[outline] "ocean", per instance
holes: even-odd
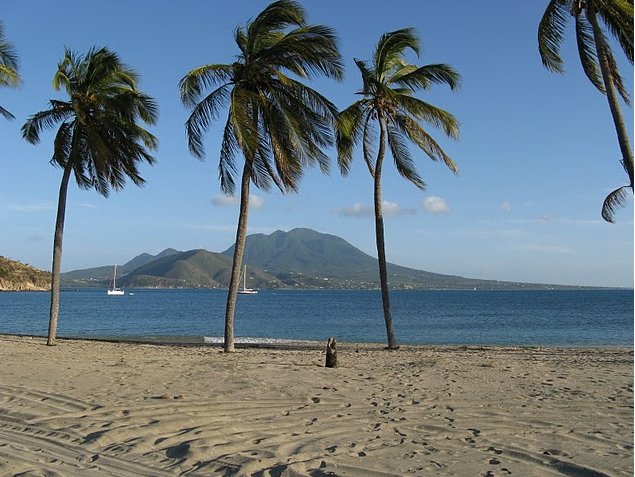
[[[633,290],[529,290],[517,291],[481,290],[409,291],[393,290],[391,294],[393,321],[398,342],[404,344],[494,345],[511,346],[633,346]],[[163,290],[137,289],[122,297],[107,296],[105,289],[82,289],[62,292],[58,336],[188,342],[222,342],[226,291],[218,290]],[[385,342],[385,330],[379,290],[262,290],[256,295],[239,295],[235,320],[236,342],[324,341],[334,335],[340,342]],[[0,333],[46,336],[48,328],[49,292],[1,292],[0,297]]]

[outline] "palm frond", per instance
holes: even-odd
[[[630,105],[630,95],[625,85],[624,84],[622,76],[620,74],[618,66],[616,61],[611,51],[607,47],[606,53],[609,69],[613,83],[619,94],[627,105]]]
[[[613,37],[617,39],[624,53],[631,64],[633,64],[633,43],[634,39],[633,20],[633,2],[625,0],[610,0],[612,1],[600,2],[597,7],[597,12]]]
[[[3,25],[0,21],[0,86],[18,87],[21,83],[21,79],[18,72],[19,64],[17,53],[13,44],[6,40]],[[10,117],[10,114],[6,110],[2,110],[6,112]]]
[[[338,115],[336,123],[336,142],[338,157],[337,159],[342,175],[347,175],[350,169],[350,164],[352,160],[354,147],[359,141],[363,128],[364,116],[367,106],[366,100],[359,100],[352,104]]]
[[[21,82],[21,78],[16,70],[8,65],[0,64],[0,86],[7,87],[15,87],[20,86]]]
[[[603,219],[608,222],[615,223],[614,216],[617,211],[625,206],[629,196],[628,190],[630,189],[630,186],[623,186],[611,192],[604,200],[601,213]]]
[[[0,107],[0,115],[1,115],[7,119],[11,120],[16,118],[14,116],[14,115],[7,110],[1,106]]]
[[[50,109],[36,113],[29,118],[21,128],[22,135],[25,140],[33,144],[39,143],[40,139],[40,132],[45,129],[49,129],[53,127],[58,123],[68,118],[73,114],[71,104],[66,102],[51,100],[49,103],[51,107]]]
[[[578,15],[575,20],[576,38],[580,60],[584,71],[587,77],[596,88],[603,93],[606,91],[601,77],[600,68],[598,63],[597,50],[593,34],[593,27],[583,15]]]
[[[408,87],[411,91],[415,92],[420,88],[427,90],[434,84],[447,84],[452,91],[461,87],[461,75],[454,70],[450,65],[442,64],[428,64],[399,76],[392,77],[392,82]]]
[[[395,95],[394,100],[405,112],[419,120],[423,120],[437,128],[442,129],[449,138],[458,139],[460,132],[459,124],[455,117],[450,113],[444,110],[412,96],[402,95]]]
[[[235,136],[232,121],[231,110],[227,117],[226,123],[223,132],[223,139],[221,144],[221,148],[218,169],[221,189],[225,195],[234,195],[235,191],[235,176],[237,172],[237,167],[235,161],[236,156],[240,149]]]
[[[292,0],[278,0],[267,6],[253,21],[249,22],[246,28],[246,38],[247,36],[246,50],[249,52],[259,51],[259,41],[264,37],[274,31],[283,29],[291,25],[302,26],[306,23],[306,15],[302,6],[298,3]]]
[[[457,173],[458,168],[455,162],[449,157],[435,140],[415,121],[410,117],[406,115],[398,115],[394,117],[394,125],[425,153],[434,161],[442,160],[452,172]]]
[[[401,63],[405,49],[412,49],[418,56],[419,52],[419,40],[414,28],[405,28],[382,35],[376,47],[373,59],[373,63],[376,69],[377,79],[382,82],[384,75],[388,74]]]
[[[195,106],[192,112],[186,122],[186,134],[190,151],[196,158],[203,158],[205,154],[204,150],[203,135],[207,130],[211,124],[218,116],[219,110],[226,105],[230,97],[231,89],[228,84],[224,84],[213,91]]]
[[[377,113],[373,110],[369,110],[366,116],[362,132],[363,144],[363,158],[372,177],[375,177],[375,146],[377,135],[376,127],[373,120]]]
[[[423,191],[425,188],[425,184],[417,172],[409,150],[403,136],[401,131],[394,126],[388,125],[387,130],[388,142],[395,165],[400,175],[407,180],[411,182],[417,187]]]
[[[361,93],[367,96],[375,95],[378,89],[378,82],[375,77],[375,73],[364,61],[357,59],[353,59],[358,68],[362,77],[363,86]]]
[[[270,47],[260,53],[258,61],[270,65],[275,65],[279,68],[286,69],[303,78],[310,78],[319,75],[323,75],[337,79],[343,79],[343,64],[337,43],[337,38],[333,29],[323,25],[307,25],[295,29],[277,39]]]
[[[211,64],[196,68],[187,73],[179,82],[179,87],[181,100],[184,105],[190,107],[194,107],[200,99],[203,90],[214,87],[222,83],[229,83],[232,79],[233,73],[233,69],[232,65],[218,64]]]
[[[538,45],[539,51],[543,65],[551,72],[564,73],[564,64],[560,54],[560,48],[564,39],[564,35],[569,16],[568,0],[550,0],[550,1],[540,21],[538,31]]]

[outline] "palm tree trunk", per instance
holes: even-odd
[[[235,351],[234,344],[234,318],[241,271],[246,237],[248,217],[249,201],[249,190],[252,170],[250,162],[246,160],[243,171],[241,185],[240,208],[236,236],[233,259],[232,269],[227,299],[225,319],[224,352],[230,353]]]
[[[383,311],[387,334],[388,349],[397,349],[398,347],[394,333],[392,316],[391,314],[386,262],[384,228],[381,189],[381,175],[384,156],[385,152],[386,130],[385,120],[380,117],[380,135],[378,155],[375,166],[374,177],[374,198],[375,220],[376,242],[379,269]]]
[[[592,26],[594,38],[602,76],[610,109],[614,123],[622,156],[622,163],[629,177],[631,190],[633,190],[634,183],[633,170],[633,152],[631,148],[627,130],[622,114],[613,80],[613,76],[610,68],[606,51],[607,46],[601,29],[598,22],[593,2],[588,2],[587,13],[588,18]]]
[[[62,249],[68,184],[72,168],[72,164],[69,160],[64,169],[59,191],[56,221],[54,236],[52,272],[51,279],[51,296],[50,313],[47,346],[56,346],[56,336],[59,312],[60,290]]]

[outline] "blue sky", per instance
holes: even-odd
[[[581,71],[573,40],[565,44],[566,75],[554,75],[543,69],[536,47],[536,29],[546,3],[491,0],[480,2],[349,0],[303,1],[310,23],[324,23],[336,29],[347,68],[344,82],[321,79],[310,83],[342,109],[352,102],[361,82],[352,58],[369,59],[381,33],[412,26],[419,32],[423,48],[418,63],[449,63],[463,76],[463,87],[457,92],[438,86],[419,97],[453,113],[461,123],[461,140],[452,142],[431,126],[429,130],[460,168],[459,176],[417,152],[418,170],[429,187],[423,192],[399,177],[388,160],[383,185],[386,215],[387,256],[390,262],[435,272],[490,279],[609,286],[633,286],[633,198],[618,214],[615,226],[602,221],[598,212],[607,193],[627,181],[619,162],[619,150],[605,97],[595,91]],[[0,254],[50,270],[55,210],[61,171],[50,165],[52,134],[45,134],[39,147],[23,141],[19,129],[29,115],[45,108],[49,99],[58,97],[51,80],[66,46],[81,53],[96,45],[109,47],[142,76],[142,89],[159,101],[160,121],[151,130],[160,140],[155,167],[143,166],[146,187],[129,186],[105,199],[93,191],[79,190],[73,182],[69,190],[62,269],[67,270],[125,262],[141,252],[157,253],[165,248],[223,250],[233,244],[238,206],[221,196],[216,170],[222,121],[212,127],[206,141],[207,160],[200,162],[188,153],[184,125],[189,113],[180,103],[177,84],[187,71],[205,63],[230,63],[238,52],[231,33],[266,6],[266,1],[216,2],[149,0],[100,2],[25,0],[5,0],[0,18],[19,55],[23,86],[19,89],[0,89],[0,104],[16,116],[15,121],[0,120]],[[375,257],[372,182],[359,153],[349,177],[341,178],[334,161],[329,177],[316,170],[307,171],[298,194],[251,190],[254,197],[248,232],[261,233],[305,227],[340,236]],[[624,61],[621,67],[632,94],[633,67]],[[633,140],[633,109],[622,107]]]

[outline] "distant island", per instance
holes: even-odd
[[[263,289],[379,289],[377,260],[339,237],[304,228],[297,228],[288,232],[278,231],[268,235],[254,234],[247,237],[244,259],[248,272],[247,282],[249,287]],[[199,249],[182,252],[174,249],[167,249],[157,255],[143,253],[117,268],[117,284],[127,288],[193,288],[226,289],[230,278],[234,246],[220,253]],[[561,289],[582,287],[478,279],[434,273],[388,263],[389,282],[392,289]],[[70,271],[62,274],[62,285],[67,288],[90,287],[106,287],[113,274],[113,264],[94,268]]]
[[[26,264],[0,256],[0,291],[50,290],[51,275],[49,272],[43,271]]]

